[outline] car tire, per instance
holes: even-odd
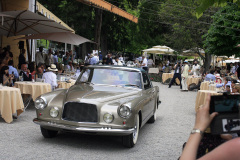
[[[134,128],[134,132],[132,134],[125,136],[122,137],[122,142],[124,146],[130,148],[134,147],[134,146],[137,142],[138,137],[139,133],[140,126],[139,125],[139,116],[137,116],[137,117]]]
[[[158,105],[157,107],[158,103],[157,101],[156,103],[155,112],[154,113],[150,119],[149,118],[148,123],[154,123],[156,121],[157,117],[157,109]]]
[[[44,128],[40,126],[41,132],[44,138],[52,138],[57,136],[58,132],[59,131],[49,130]]]

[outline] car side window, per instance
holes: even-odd
[[[151,84],[149,79],[146,73],[142,73],[144,86],[144,89],[148,89],[151,88]]]

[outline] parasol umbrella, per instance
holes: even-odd
[[[158,46],[153,46],[152,48],[143,50],[143,52],[148,53],[152,53],[153,55],[153,59],[155,63],[155,56],[156,54],[161,55],[174,55],[174,51],[176,51],[170,48],[171,47],[156,45]]]
[[[59,32],[72,32],[73,30],[67,28],[54,21],[43,16],[32,12],[27,10],[23,10],[25,11],[14,11],[0,12],[0,14],[4,15],[8,15],[1,19],[0,20],[0,30],[0,35],[4,35],[8,37],[13,36],[21,35],[34,34],[44,33]]]
[[[1,21],[1,23],[2,27],[4,23],[3,24],[4,20],[4,17],[12,17],[12,16],[0,13]]]
[[[90,40],[73,33],[69,32],[56,32],[54,33],[44,33],[36,34],[20,38],[18,39],[43,39],[50,40],[58,42],[66,43],[70,44],[77,45],[87,42],[96,43]]]
[[[169,47],[165,46],[155,46],[152,48],[143,50],[143,52],[151,53],[156,54],[164,54],[162,55],[167,54],[172,54],[173,55],[174,50]]]

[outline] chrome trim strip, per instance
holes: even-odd
[[[111,69],[124,70],[128,71],[132,71],[141,72],[141,70],[142,69],[133,67],[121,66],[107,65],[90,65],[84,68],[87,68],[85,69],[90,68],[96,68]]]
[[[113,129],[110,127],[102,127],[94,128],[80,127],[67,125],[54,123],[37,119],[36,117],[34,120],[33,118],[33,122],[36,124],[41,125],[39,126],[44,126],[56,128],[69,130],[83,132],[91,132],[104,133],[108,134],[106,133],[112,133],[126,135],[132,134],[134,132],[134,128],[128,129]]]

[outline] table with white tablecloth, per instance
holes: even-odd
[[[196,77],[188,76],[187,81],[187,86],[189,86],[191,84],[195,83],[196,85],[200,82],[198,81],[201,81],[201,77]]]
[[[214,95],[222,95],[222,93],[218,93],[217,91],[203,90],[199,90],[197,94],[195,105],[195,111],[197,111],[200,106],[205,104],[207,96],[209,95],[207,94]]]
[[[74,80],[70,81],[72,82],[58,81],[58,88],[68,89],[69,88],[73,85],[74,85],[76,81]]]
[[[173,78],[174,74],[175,73],[163,73],[162,76],[162,82],[164,83],[167,79],[172,78]],[[176,83],[179,84],[180,84],[180,82],[178,78],[176,78]]]
[[[7,123],[11,123],[13,120],[12,115],[16,113],[17,113],[18,116],[22,113],[24,109],[24,105],[22,99],[20,89],[12,87],[1,87],[0,90],[0,113],[2,117]]]
[[[36,98],[41,95],[52,91],[51,86],[50,84],[41,82],[32,82],[22,81],[24,82],[20,81],[22,82],[15,82],[15,87],[19,88],[20,89],[22,94],[29,94],[31,95],[33,100],[35,101]]]
[[[201,83],[200,90],[209,90],[209,86],[210,82],[209,81],[205,81]]]

